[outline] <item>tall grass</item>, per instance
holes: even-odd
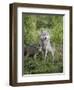
[[[63,16],[57,15],[31,15],[23,14],[23,18],[24,18],[23,22],[24,32],[24,45],[27,45],[25,46],[32,44],[38,44],[39,42],[39,33],[41,32],[41,28],[45,28],[43,29],[46,30],[50,33],[51,41],[53,43],[55,43],[55,57],[54,64],[52,61],[52,56],[50,52],[48,55],[47,60],[44,60],[44,56],[43,55],[39,53],[36,58],[36,59],[33,57],[26,57],[25,55],[24,60],[24,74],[34,74],[49,73],[62,73],[63,71]]]

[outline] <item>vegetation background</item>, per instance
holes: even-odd
[[[52,58],[51,53],[48,54],[47,61],[44,61],[43,56],[39,55],[38,56],[35,61],[33,57],[29,57],[25,58],[24,56],[24,64],[23,69],[24,67],[24,72],[22,73],[27,74],[34,74],[49,73],[62,73],[63,71],[63,15],[39,15],[35,14],[37,15],[33,14],[24,14],[22,15],[23,17],[23,21],[24,37],[24,45],[29,46],[31,44],[38,44],[39,42],[39,34],[41,31],[43,29],[48,31],[50,35],[52,45],[56,44],[55,45],[55,56],[54,65],[52,62]]]

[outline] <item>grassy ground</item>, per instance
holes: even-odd
[[[38,54],[35,60],[33,57],[28,57],[26,58],[25,56],[24,61],[24,74],[35,74],[48,73],[62,73],[63,71],[63,62],[62,55],[58,49],[58,52],[55,52],[55,59],[53,64],[51,53],[48,54],[47,60],[44,60],[44,58],[39,52],[39,56]]]

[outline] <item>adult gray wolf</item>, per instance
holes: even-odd
[[[52,47],[50,40],[50,36],[48,32],[46,31],[41,31],[40,38],[40,49],[39,49],[42,53],[44,56],[45,61],[47,58],[48,51],[49,52],[52,54],[52,59],[54,64],[54,57],[55,49],[56,48]]]

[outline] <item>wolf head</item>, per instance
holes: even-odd
[[[46,31],[41,31],[41,35],[40,36],[41,40],[49,40],[50,38],[49,33]]]

